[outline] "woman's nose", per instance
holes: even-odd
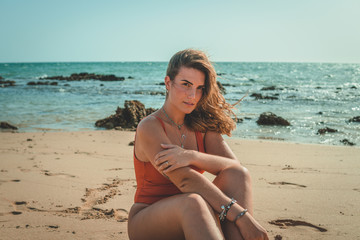
[[[196,94],[196,89],[189,89],[187,95],[189,96],[187,97],[191,99],[195,98]]]

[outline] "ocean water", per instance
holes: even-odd
[[[225,85],[226,92],[225,97],[230,103],[234,103],[248,93],[242,102],[236,106],[235,112],[238,117],[245,120],[237,124],[237,128],[233,133],[234,138],[265,139],[305,143],[315,143],[335,145],[343,145],[340,140],[347,139],[360,147],[360,123],[348,123],[349,119],[360,115],[360,64],[310,63],[275,63],[215,62],[215,68],[218,74],[218,81]],[[0,87],[0,121],[6,121],[17,126],[20,132],[45,131],[72,131],[93,130],[98,129],[93,124],[98,120],[113,114],[118,106],[123,107],[125,100],[139,100],[147,107],[160,108],[165,98],[165,87],[159,84],[163,82],[167,62],[90,62],[88,63],[0,63],[0,75],[6,80],[16,81],[16,86],[10,87]],[[61,75],[66,76],[83,72],[102,74],[112,74],[125,77],[125,81],[115,82],[102,82],[97,80],[77,81],[58,81],[58,86],[43,85],[31,86],[26,84],[31,81],[39,81],[40,77]],[[288,127],[281,127],[259,126],[256,121],[261,113],[270,111],[286,119],[292,124]],[[277,96],[279,100],[257,100],[249,95],[253,93],[259,93],[265,96]],[[317,134],[318,129],[326,127],[335,128],[338,132],[321,135]],[[275,90],[264,91],[260,89],[271,86],[276,86]]]

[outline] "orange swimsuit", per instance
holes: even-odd
[[[158,172],[150,162],[143,162],[137,159],[134,150],[134,166],[137,184],[137,187],[135,195],[135,203],[142,203],[151,204],[164,198],[169,197],[176,194],[180,194],[181,192],[171,181]],[[203,138],[201,132],[195,132],[198,150],[200,152],[205,152]],[[163,122],[160,118],[156,117],[160,122],[166,134],[165,126]],[[205,171],[200,170],[195,167],[191,167],[201,173]]]

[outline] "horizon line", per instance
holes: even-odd
[[[168,63],[168,61],[161,61],[157,60],[149,61],[134,61],[131,60],[127,61],[24,61],[4,62],[0,61],[0,64],[20,64],[27,63],[25,64],[38,63],[151,63],[149,62],[156,63]],[[227,61],[221,60],[223,61],[211,61],[209,62],[216,63],[308,63],[327,64],[360,64],[360,62],[345,62],[325,61],[239,61]]]

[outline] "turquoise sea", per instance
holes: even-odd
[[[234,103],[248,92],[249,94],[236,108],[237,117],[245,119],[242,123],[237,123],[237,129],[233,133],[233,137],[251,139],[271,139],[283,141],[337,145],[343,145],[340,140],[347,139],[360,147],[360,123],[351,122],[347,121],[356,116],[360,116],[360,64],[310,63],[264,63],[230,62],[215,62],[215,67],[218,74],[218,81],[225,85],[226,92],[225,97],[230,103]],[[167,62],[102,62],[68,63],[60,63],[0,63],[0,75],[6,80],[16,81],[16,85],[11,87],[0,87],[0,121],[6,121],[18,127],[20,132],[45,131],[80,131],[97,129],[94,125],[95,121],[113,114],[118,106],[123,107],[124,100],[139,100],[147,107],[160,108],[164,100],[164,86],[159,84],[163,82]],[[73,73],[81,73],[112,74],[125,77],[125,81],[113,82],[104,82],[96,80],[78,81],[58,81],[58,86],[44,85],[31,86],[26,84],[31,81],[39,81],[41,77],[58,75],[69,76]],[[256,125],[256,121],[261,113],[270,111],[286,119],[292,124],[288,127],[273,127]],[[267,96],[278,97],[277,101],[265,99],[258,100],[250,96],[253,92]],[[318,129],[326,127],[335,129],[339,132],[321,135],[317,134]],[[270,86],[276,86],[274,90],[260,90]]]

